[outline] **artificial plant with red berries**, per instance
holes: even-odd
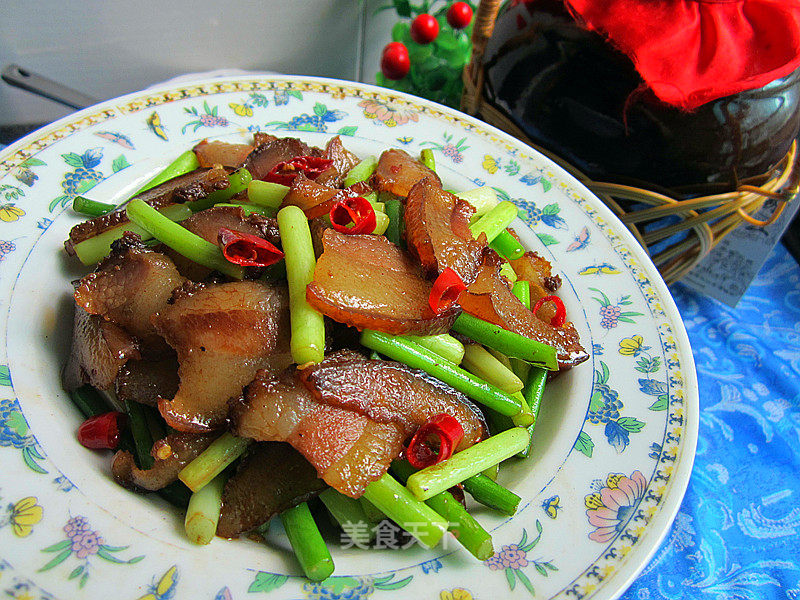
[[[379,10],[394,9],[402,20],[392,28],[392,42],[386,45],[381,56],[381,70],[376,76],[377,83],[382,86],[416,95],[454,107],[459,107],[463,86],[461,74],[471,55],[471,35],[475,6],[474,2],[426,0],[415,4],[408,0],[393,0]]]

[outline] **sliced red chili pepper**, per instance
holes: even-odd
[[[435,314],[439,314],[457,301],[459,296],[466,288],[466,286],[458,274],[452,269],[447,267],[438,276],[433,285],[429,298],[429,305]]]
[[[96,449],[115,449],[118,447],[120,438],[120,431],[125,422],[126,416],[124,413],[113,411],[91,417],[84,421],[80,426],[78,430],[77,437],[80,444],[87,448]]]
[[[310,156],[300,156],[287,161],[279,162],[266,176],[265,181],[282,184],[288,187],[301,171],[308,179],[314,179],[332,166],[333,160],[320,157]]]
[[[411,440],[406,451],[406,458],[413,467],[420,469],[443,461],[449,458],[464,436],[464,431],[457,419],[445,413],[442,413],[428,419],[417,431]]]
[[[336,231],[346,234],[370,234],[375,230],[376,224],[376,216],[373,208],[369,201],[360,196],[356,196],[343,199],[335,203],[329,214],[332,226]]]
[[[551,326],[556,327],[562,327],[566,320],[566,310],[562,300],[558,296],[550,295],[542,298],[536,302],[532,309],[532,311],[535,315],[545,302],[553,302],[556,306],[556,313],[551,320]]]
[[[262,238],[246,233],[233,230],[222,226],[218,233],[218,238],[223,254],[228,261],[243,266],[266,267],[276,263],[284,257],[284,253],[270,242]]]

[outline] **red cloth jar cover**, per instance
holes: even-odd
[[[800,0],[564,0],[574,17],[586,28],[600,33],[631,59],[645,83],[661,101],[684,110],[692,110],[710,101],[746,90],[759,88],[774,80],[787,75],[800,66]],[[525,4],[532,9],[537,3],[533,1]]]

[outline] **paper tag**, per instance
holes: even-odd
[[[735,307],[766,260],[769,254],[779,240],[800,207],[800,200],[797,196],[790,201],[777,221],[768,227],[757,227],[744,222],[728,235],[695,267],[681,281],[697,291],[718,300],[731,307]],[[776,200],[768,200],[760,210],[755,213],[754,217],[761,220],[767,219],[775,211]]]

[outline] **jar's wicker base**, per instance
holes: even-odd
[[[473,55],[463,74],[464,86],[462,110],[500,128],[542,152],[571,173],[596,194],[618,216],[649,254],[667,283],[678,281],[703,259],[727,234],[743,223],[762,227],[771,224],[779,217],[787,202],[797,195],[800,184],[800,155],[795,141],[786,156],[770,171],[747,181],[731,183],[723,193],[705,193],[695,190],[691,193],[672,190],[662,193],[641,187],[594,181],[563,160],[533,143],[517,125],[495,106],[484,101],[482,57],[491,34],[501,0],[482,0],[478,8],[473,35]],[[769,200],[777,201],[775,208],[768,220],[758,220],[753,216]]]

